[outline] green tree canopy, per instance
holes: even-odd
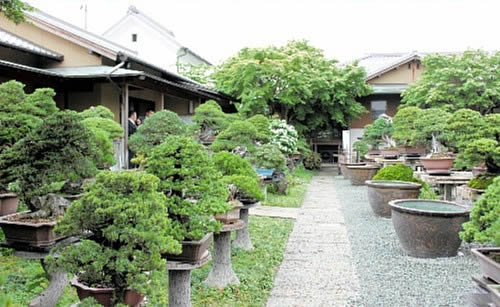
[[[492,113],[494,108],[500,107],[500,51],[490,55],[483,51],[467,51],[460,55],[449,56],[443,55],[433,55],[423,58],[423,64],[426,69],[418,82],[410,86],[402,95],[404,104],[408,106],[416,106],[422,108],[438,107],[453,112],[462,108],[466,108],[478,111],[482,114]]]
[[[240,112],[248,117],[258,114],[270,115],[279,114],[280,118],[295,126],[299,133],[306,135],[312,135],[321,131],[347,126],[352,119],[365,112],[365,108],[355,99],[370,94],[370,87],[364,82],[365,74],[364,70],[356,65],[338,66],[336,61],[326,59],[322,51],[311,46],[306,41],[292,41],[283,47],[253,48],[243,48],[236,56],[230,58],[219,67],[213,75],[217,89],[225,92],[241,100]]]
[[[364,134],[362,139],[366,144],[371,145],[374,149],[380,145],[385,145],[389,147],[394,147],[395,143],[392,137],[393,129],[392,122],[386,118],[380,117],[371,124],[365,126],[364,130]]]
[[[17,0],[5,0],[0,2],[0,12],[8,19],[12,21],[17,24],[21,23],[21,22],[25,21],[24,11],[32,11],[33,9],[28,3],[23,1]]]

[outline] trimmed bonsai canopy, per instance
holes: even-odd
[[[153,175],[131,171],[113,172],[105,171],[98,175],[95,182],[87,186],[85,194],[70,207],[62,219],[58,221],[55,231],[64,236],[82,236],[80,244],[66,246],[57,250],[58,257],[49,259],[50,265],[56,269],[77,275],[71,284],[76,287],[80,299],[93,295],[97,302],[105,306],[113,306],[119,302],[134,306],[142,301],[143,296],[137,294],[147,295],[150,287],[153,272],[165,270],[167,264],[161,255],[168,252],[180,252],[181,246],[175,239],[177,230],[169,219],[166,197],[159,190],[160,180]]]
[[[405,200],[396,200],[388,202],[392,209],[392,222],[402,248],[409,256],[424,258],[449,257],[456,255],[461,242],[459,235],[463,223],[469,220],[469,212],[466,208],[450,202],[431,200],[425,200],[407,199]]]
[[[349,175],[349,179],[352,185],[358,186],[359,185],[365,185],[365,181],[372,179],[380,168],[379,166],[373,165],[365,165],[361,166],[347,166],[347,168]]]
[[[384,115],[375,120],[372,124],[366,125],[364,129],[364,134],[361,141],[369,145],[375,149],[382,145],[381,153],[384,157],[389,158],[397,158],[399,153],[395,146],[397,145],[392,137],[393,131],[392,119],[388,116]]]
[[[215,138],[221,131],[225,129],[230,125],[232,121],[236,120],[236,116],[229,114],[224,113],[222,109],[218,103],[213,100],[210,100],[196,107],[192,120],[195,124],[196,132],[199,140],[203,143],[209,144],[213,142]]]
[[[146,165],[146,172],[156,175],[160,180],[160,188],[167,197],[168,211],[176,234],[175,238],[183,243],[183,249],[180,255],[169,254],[166,258],[191,261],[200,260],[194,255],[189,255],[187,246],[192,246],[195,240],[208,247],[210,237],[210,233],[220,231],[222,224],[215,220],[215,215],[224,213],[232,208],[227,202],[228,196],[227,186],[222,179],[222,175],[216,168],[212,159],[203,146],[191,138],[178,136],[168,136],[162,144],[155,147],[148,158]]]

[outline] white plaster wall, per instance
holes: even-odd
[[[352,145],[362,137],[364,133],[364,129],[362,129],[358,128],[358,129],[353,128],[351,129],[350,130],[350,144],[349,148],[352,149]]]

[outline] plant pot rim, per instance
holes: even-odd
[[[401,199],[399,200],[395,200],[389,201],[389,204],[393,210],[404,213],[408,213],[414,215],[426,216],[445,217],[455,217],[469,215],[471,208],[457,204],[453,202],[438,200],[409,199]],[[411,208],[399,206],[398,204],[404,202],[408,201],[415,202],[425,202],[429,203],[429,202],[445,204],[451,205],[463,209],[463,211],[454,212],[440,211],[434,211],[418,209]]]
[[[32,212],[28,210],[29,211],[18,212],[0,217],[0,224],[18,225],[23,226],[29,225],[30,226],[36,228],[47,226],[55,226],[57,222],[57,220],[52,221],[48,222],[43,222],[33,223],[18,221],[12,221],[6,220],[10,217],[28,214]]]
[[[367,165],[361,165],[359,166],[347,166],[348,169],[380,169],[380,167],[379,166]]]
[[[211,232],[204,235],[201,239],[197,240],[187,240],[185,239],[178,242],[182,244],[185,245],[196,245],[200,244],[205,241],[209,239],[213,236],[213,233]]]
[[[456,158],[451,156],[449,157],[421,157],[420,159],[423,161],[427,161],[431,160],[429,161],[436,160],[455,160]]]
[[[4,193],[0,193],[0,198],[8,198],[17,197],[18,195],[16,193],[12,192],[8,192]]]
[[[352,166],[359,166],[366,165],[366,163],[364,162],[341,162],[340,164],[348,166],[346,167]]]
[[[379,189],[390,189],[411,190],[416,190],[421,188],[421,184],[417,183],[404,181],[394,180],[368,180],[364,182],[367,186]]]
[[[78,281],[78,276],[77,278],[76,274],[70,282],[72,286],[76,286],[85,290],[94,292],[99,293],[106,293],[114,290],[114,288],[109,288],[111,287],[105,288],[98,288],[90,287]]]

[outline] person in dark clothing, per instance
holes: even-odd
[[[128,137],[129,137],[135,133],[137,129],[136,121],[137,119],[137,113],[134,111],[129,111],[128,126]],[[135,164],[130,161],[135,157],[135,153],[133,152],[128,148],[128,168],[135,168],[136,166]]]

